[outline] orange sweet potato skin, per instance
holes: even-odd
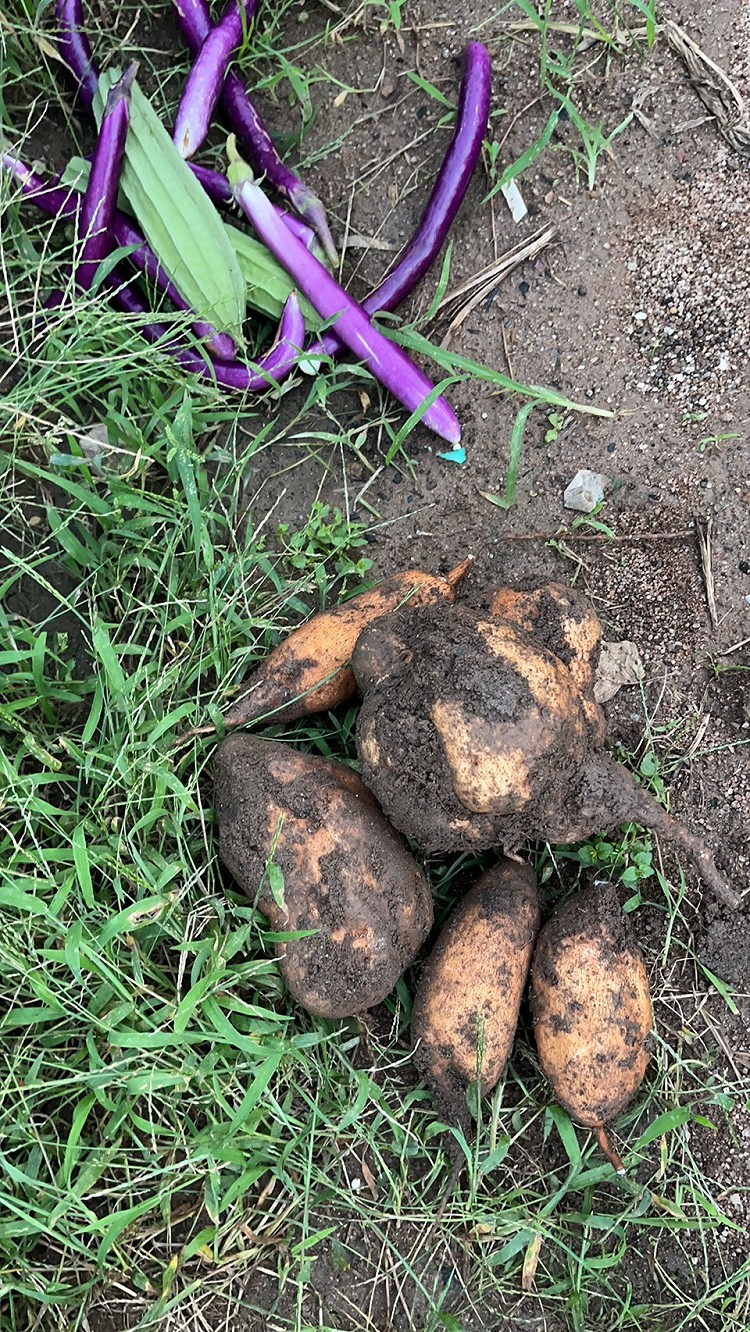
[[[459,1120],[465,1118],[465,1087],[478,1077],[478,1045],[481,1050],[481,1087],[484,1095],[498,1082],[510,1055],[540,916],[539,893],[532,867],[504,860],[485,873],[454,910],[437,941],[420,978],[413,1002],[411,1033],[416,1044],[415,1063],[444,1106]]]
[[[648,980],[642,957],[611,888],[591,888],[575,895],[559,907],[540,932],[531,967],[530,998],[539,1063],[559,1102],[579,1125],[597,1128],[615,1120],[641,1086],[648,1062],[652,1014]]]
[[[336,707],[357,693],[357,684],[349,664],[358,637],[366,625],[402,604],[427,605],[444,599],[454,601],[457,585],[471,562],[466,561],[445,578],[417,570],[399,573],[331,610],[314,616],[277,645],[249,679],[247,691],[224,715],[225,725],[234,727],[265,719],[269,721],[288,721]]]
[[[335,1018],[358,1014],[383,1000],[415,956],[433,923],[430,888],[419,868],[385,820],[374,798],[351,770],[328,759],[296,751],[288,746],[242,733],[225,740],[218,751],[216,765],[216,804],[220,834],[220,855],[238,883],[258,905],[276,931],[316,931],[310,937],[277,945],[281,970],[294,1000],[314,1014]],[[274,897],[265,868],[271,857],[283,876],[283,890]]]
[[[502,587],[495,592],[490,602],[489,613],[493,618],[522,630],[532,641],[550,651],[565,665],[580,696],[592,734],[592,744],[602,744],[605,733],[605,718],[593,695],[595,672],[601,648],[602,626],[590,602],[579,592],[562,584],[549,583],[537,588],[525,590]]]

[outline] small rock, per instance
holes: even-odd
[[[564,504],[566,508],[585,513],[591,513],[604,498],[604,489],[609,478],[602,474],[595,473],[587,469],[581,469],[573,479],[564,492]]]
[[[95,422],[86,428],[86,432],[78,437],[78,443],[84,457],[90,460],[97,458],[108,451],[110,441],[106,424],[102,422]]]

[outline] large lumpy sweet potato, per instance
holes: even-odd
[[[547,801],[557,814],[561,791],[573,785],[590,748],[592,733],[581,699],[563,662],[512,625],[481,618],[466,607],[403,610],[378,620],[361,634],[353,654],[353,667],[364,696],[357,727],[357,744],[365,782],[375,793],[392,823],[431,852],[504,845],[511,851],[547,819]]]
[[[648,980],[641,953],[610,885],[583,890],[559,906],[540,933],[531,966],[530,998],[539,1063],[559,1102],[577,1123],[599,1130],[616,1119],[638,1091],[648,1065],[652,1012]]]
[[[483,617],[462,606],[434,606],[391,613],[370,624],[357,641],[351,663],[364,697],[357,728],[357,743],[364,779],[395,826],[429,852],[497,848],[511,854],[531,838],[568,844],[632,821],[650,826],[686,852],[719,898],[736,909],[739,899],[717,871],[706,845],[676,822],[632,776],[600,751],[604,737],[604,718],[585,680],[577,682],[568,664],[517,623]]]
[[[459,584],[473,563],[470,556],[444,577],[415,569],[399,573],[330,610],[313,616],[279,643],[250,677],[242,697],[224,715],[225,726],[232,728],[262,720],[269,722],[292,720],[339,706],[356,693],[356,682],[349,664],[357,638],[368,623],[403,604],[426,605],[442,600],[453,601]]]
[[[310,1012],[331,1018],[357,1014],[382,1001],[414,958],[432,925],[432,903],[428,885],[420,870],[382,814],[374,798],[351,770],[331,760],[297,751],[285,745],[244,734],[227,738],[219,748],[216,764],[216,800],[220,856],[244,891],[255,901],[276,931],[316,931],[310,937],[277,945],[281,969],[293,998]]]
[[[485,1095],[500,1079],[511,1051],[534,943],[540,923],[539,893],[531,866],[504,860],[486,872],[455,908],[440,934],[420,978],[414,997],[411,1030],[416,1043],[415,1063],[445,1111],[462,1123],[467,1118],[465,1087],[481,1074],[481,1091]]]

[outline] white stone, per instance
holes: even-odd
[[[595,473],[587,469],[580,469],[564,492],[564,504],[566,508],[585,513],[591,513],[604,498],[604,490],[608,480],[607,475]]]

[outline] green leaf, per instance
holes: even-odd
[[[657,1138],[668,1132],[672,1131],[690,1121],[693,1116],[691,1110],[687,1107],[677,1107],[671,1111],[666,1112],[657,1117],[652,1123],[640,1136],[633,1147],[636,1152],[646,1146]]]
[[[288,297],[296,288],[295,282],[281,267],[262,243],[230,223],[225,223],[224,227],[234,249],[246,286],[247,301],[253,308],[274,318],[278,318]],[[317,331],[324,322],[307,300],[300,295],[300,307],[308,330]]]
[[[177,149],[152,106],[136,83],[133,87],[121,189],[160,264],[197,316],[241,341],[246,306],[245,282],[233,247],[217,211]],[[107,92],[120,76],[120,70],[111,69],[102,74],[93,109],[100,124]]]
[[[518,472],[521,458],[524,432],[528,418],[536,403],[531,401],[519,409],[514,424],[511,435],[509,451],[509,463],[506,475],[504,495],[497,495],[484,491],[479,491],[480,495],[494,505],[507,511],[514,504]]]

